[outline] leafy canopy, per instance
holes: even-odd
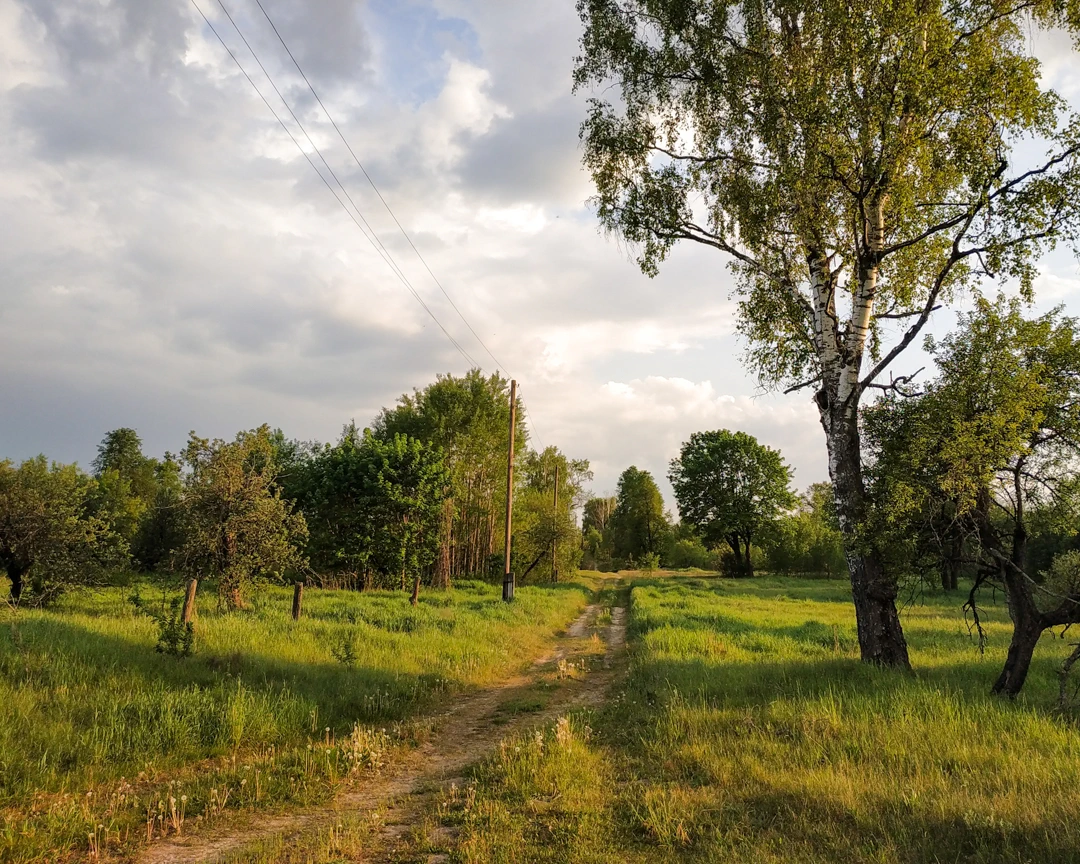
[[[188,470],[183,496],[184,542],[174,555],[180,570],[197,578],[217,578],[220,598],[228,608],[240,608],[249,589],[266,580],[282,580],[287,572],[304,567],[307,563],[300,550],[308,535],[305,519],[284,500],[276,483],[277,469],[269,426],[240,433],[233,442],[203,439],[192,433],[181,457]]]
[[[650,472],[631,466],[624,471],[618,481],[615,510],[611,513],[608,523],[612,539],[614,556],[623,561],[640,561],[643,555],[650,553],[660,553],[663,549],[670,531],[670,524],[664,509],[663,496]]]
[[[10,578],[12,601],[20,602],[26,589],[34,602],[47,602],[72,586],[93,584],[103,577],[108,568],[123,564],[127,557],[127,544],[113,529],[109,520],[95,513],[90,502],[96,488],[95,481],[74,465],[50,464],[42,455],[16,466],[9,460],[0,461],[0,565]]]
[[[585,28],[575,72],[576,87],[595,91],[581,134],[601,224],[636,247],[641,269],[653,275],[676,242],[687,239],[728,253],[737,277],[742,332],[749,340],[750,358],[764,381],[775,384],[822,380],[822,403],[854,408],[860,393],[916,335],[940,300],[988,275],[1014,279],[1028,289],[1035,273],[1034,256],[1063,236],[1075,240],[1080,188],[1077,121],[1065,113],[1062,99],[1041,84],[1039,62],[1028,53],[1029,27],[1071,23],[1058,2],[898,0],[578,0]],[[1046,146],[1046,156],[1030,166],[1017,166],[1013,144],[1024,137]],[[886,352],[882,350],[890,318],[911,322]],[[859,370],[867,344],[879,363],[860,380]]]
[[[720,430],[694,433],[682,446],[679,457],[670,462],[669,478],[673,486],[682,520],[694,526],[707,545],[714,547],[727,542],[738,557],[740,545],[747,547],[775,524],[783,512],[795,505],[796,499],[790,488],[791,472],[779,452],[759,443],[752,435],[738,431]]]

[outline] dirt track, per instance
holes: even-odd
[[[225,854],[237,852],[249,844],[274,836],[286,837],[312,830],[346,812],[362,816],[395,801],[395,824],[385,826],[376,846],[386,845],[416,818],[433,791],[460,780],[462,771],[494,750],[501,738],[545,723],[566,710],[600,703],[613,677],[625,642],[625,607],[612,607],[610,623],[596,625],[603,606],[591,604],[554,644],[551,650],[535,662],[528,672],[466,697],[437,720],[437,731],[426,743],[377,776],[368,777],[350,786],[328,807],[304,810],[281,816],[258,816],[240,826],[225,826],[199,834],[165,839],[149,847],[140,859],[140,864],[211,864]],[[516,698],[536,693],[537,685],[554,670],[587,655],[592,634],[603,634],[603,662],[594,668],[571,675],[545,694],[551,698],[538,710],[506,717],[499,710]]]

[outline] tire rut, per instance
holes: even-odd
[[[583,651],[582,642],[599,629],[595,626],[604,604],[591,603],[544,656],[535,661],[528,672],[460,700],[456,707],[437,717],[437,732],[423,744],[379,775],[365,778],[339,794],[330,805],[277,816],[259,816],[242,827],[228,826],[198,835],[186,835],[158,841],[143,852],[138,864],[213,864],[228,855],[232,861],[248,845],[273,837],[291,838],[333,822],[342,812],[360,816],[394,804],[394,823],[383,825],[373,846],[379,847],[393,841],[421,813],[425,798],[453,782],[461,782],[464,770],[494,750],[502,738],[545,724],[564,711],[600,704],[616,672],[625,643],[626,610],[622,594],[611,609],[611,621],[603,626],[603,663],[580,679],[564,681],[540,710],[507,718],[500,716],[500,708],[517,697],[533,692],[551,667]]]

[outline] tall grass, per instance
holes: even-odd
[[[1045,636],[1023,697],[1013,704],[988,695],[1005,655],[1009,630],[1003,609],[992,612],[985,655],[971,637],[955,596],[930,595],[905,610],[903,618],[916,672],[913,676],[860,664],[850,598],[842,584],[775,579],[737,581],[672,578],[637,581],[632,593],[632,659],[626,685],[603,712],[572,717],[561,736],[521,739],[479,770],[473,799],[454,812],[464,829],[459,855],[466,862],[530,861],[909,862],[1080,862],[1080,737],[1075,716],[1056,712],[1056,665],[1069,649],[1060,638]]]
[[[180,659],[155,653],[156,624],[129,604],[127,588],[71,595],[55,609],[0,612],[0,711],[0,862],[58,861],[92,852],[131,849],[145,838],[186,830],[226,809],[325,800],[347,774],[379,765],[395,746],[406,746],[425,733],[423,725],[409,722],[454,694],[483,686],[527,664],[554,632],[566,625],[589,600],[591,584],[520,588],[514,604],[502,604],[497,587],[465,581],[449,592],[428,592],[414,608],[402,593],[309,591],[300,623],[289,618],[291,592],[277,587],[263,592],[249,611],[222,615],[205,597],[198,616],[196,656]]]

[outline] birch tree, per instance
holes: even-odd
[[[867,662],[907,668],[908,654],[895,603],[898,585],[873,547],[858,539],[866,505],[857,417],[860,402],[871,388],[891,386],[882,376],[923,330],[935,310],[989,277],[1012,281],[1030,292],[1038,254],[1062,239],[1074,240],[1078,197],[1077,122],[1065,114],[1062,99],[1041,84],[1039,62],[1027,50],[1031,28],[1071,23],[1055,2],[1000,0],[947,3],[938,0],[845,0],[578,0],[584,31],[575,71],[576,88],[595,92],[581,130],[585,164],[594,177],[599,223],[634,248],[641,270],[652,276],[677,242],[687,241],[717,250],[734,271],[740,331],[747,341],[747,359],[765,385],[791,391],[812,386],[825,438],[852,586],[862,657]],[[1023,138],[1042,155],[1030,162],[1017,158],[1013,145]]]

